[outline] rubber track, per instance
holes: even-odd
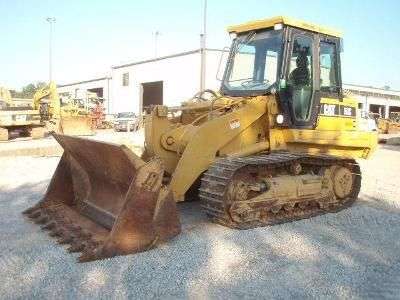
[[[274,153],[257,155],[240,158],[226,158],[220,159],[213,163],[203,176],[201,180],[201,186],[199,190],[199,195],[202,202],[202,206],[206,213],[213,221],[232,228],[245,229],[278,224],[307,218],[328,213],[337,212],[352,205],[357,198],[361,185],[361,173],[360,168],[354,159],[340,158],[328,155],[313,155],[297,153],[279,152],[272,152]],[[233,221],[229,215],[228,210],[224,202],[224,196],[229,184],[236,173],[242,168],[250,165],[265,166],[266,168],[275,170],[289,167],[292,163],[296,161],[303,165],[313,166],[352,165],[352,173],[356,175],[351,194],[348,198],[341,200],[340,205],[327,209],[323,209],[315,206],[302,209],[296,205],[292,211],[288,212],[282,209],[279,213],[268,213],[268,221],[260,220],[256,222],[242,222],[240,223]]]

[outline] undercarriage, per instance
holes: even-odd
[[[344,159],[326,155],[315,156],[306,154],[297,154],[285,152],[257,155],[241,158],[227,158],[216,161],[203,176],[200,191],[200,198],[203,202],[202,206],[209,217],[215,222],[234,228],[245,229],[288,222],[311,217],[331,212],[336,212],[348,207],[356,200],[360,189],[361,179],[361,174],[359,166],[353,159]]]

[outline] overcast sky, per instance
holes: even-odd
[[[160,31],[158,54],[164,55],[198,48],[202,17],[202,0],[137,1],[131,0],[96,1],[62,0],[47,1],[41,0],[0,0],[0,85],[5,85],[10,88],[18,88],[31,82],[48,80],[48,24],[44,19],[50,15],[56,18],[54,45],[54,77],[58,84],[104,76],[109,73],[111,65],[154,57],[154,31]],[[400,1],[355,1],[341,1],[237,0],[208,0],[208,47],[221,48],[231,43],[226,31],[227,26],[255,19],[260,19],[280,15],[286,15],[344,30],[343,74],[344,82],[381,87],[387,85],[400,91],[400,16]]]

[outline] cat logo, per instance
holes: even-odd
[[[324,115],[333,116],[335,115],[335,111],[336,105],[332,104],[324,104],[323,107],[323,113]]]
[[[334,116],[353,117],[353,119],[356,115],[356,108],[354,107],[342,105],[322,103],[320,109],[320,115],[327,116]]]

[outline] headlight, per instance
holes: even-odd
[[[280,114],[279,113],[276,117],[276,120],[277,124],[283,124],[284,120],[284,116]]]

